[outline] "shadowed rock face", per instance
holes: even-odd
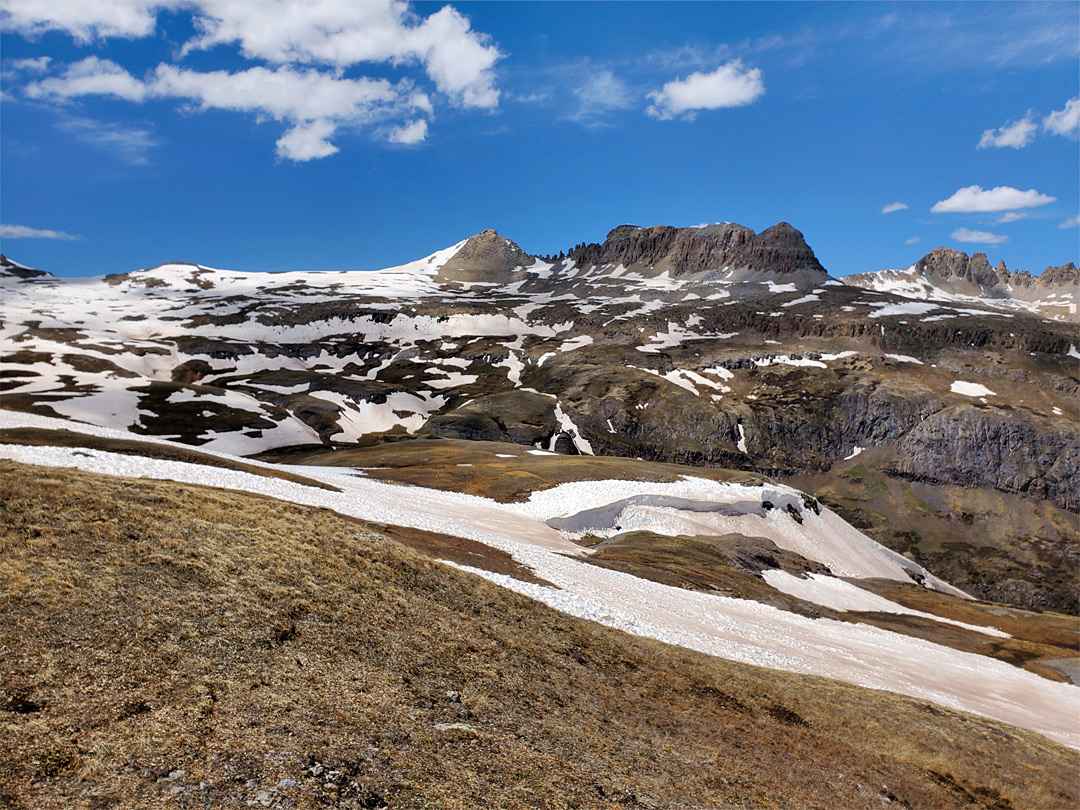
[[[790,274],[808,274],[826,279],[827,274],[798,230],[787,223],[780,223],[758,234],[746,227],[729,222],[697,228],[651,227],[621,226],[611,231],[603,244],[580,245],[567,254],[578,266],[620,264],[635,270],[668,272],[674,277],[724,270],[741,278],[756,274],[782,276]]]
[[[899,454],[895,469],[896,473],[920,480],[933,480],[966,486],[989,486],[1005,492],[1025,493],[1054,503],[1064,509],[1075,511],[1079,508],[1075,483],[1080,475],[1080,431],[1073,425],[1059,422],[1051,424],[1032,419],[1019,419],[1008,413],[964,405],[944,409],[921,422],[903,437],[898,446]]]
[[[533,265],[537,259],[525,253],[516,243],[500,236],[495,230],[489,229],[471,237],[459,251],[439,269],[438,278],[443,281],[465,283],[508,283],[516,270]]]

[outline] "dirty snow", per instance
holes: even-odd
[[[882,356],[897,362],[923,365],[923,361],[911,356],[896,354],[886,353]]]
[[[848,581],[821,574],[810,574],[805,580],[780,569],[771,569],[762,572],[762,576],[769,585],[786,594],[826,607],[845,612],[856,611],[881,612],[916,616],[1001,638],[1011,638],[1010,634],[993,627],[965,623],[906,607],[859,587]]]
[[[981,384],[963,381],[954,381],[949,388],[951,392],[960,394],[971,397],[982,397],[994,395],[996,393]]]
[[[666,586],[574,560],[582,551],[544,521],[568,510],[594,508],[647,491],[675,497],[745,496],[750,489],[759,500],[764,490],[692,478],[666,485],[624,481],[578,482],[535,493],[525,504],[502,504],[470,495],[381,483],[332,468],[284,467],[343,489],[335,493],[287,481],[218,468],[81,449],[0,445],[0,456],[48,466],[72,467],[109,474],[184,482],[252,492],[295,503],[322,507],[367,520],[467,537],[507,551],[554,587],[539,586],[471,568],[476,574],[567,612],[614,628],[745,663],[835,678],[867,687],[892,691],[1032,729],[1064,744],[1080,748],[1080,728],[1075,711],[1080,692],[1076,686],[1052,682],[1001,661],[955,650],[865,625],[805,618],[764,604]],[[820,517],[806,511],[803,528],[775,508],[763,521],[786,521],[785,531],[836,546],[862,535],[825,510]],[[73,423],[2,411],[0,425],[27,425],[84,429]],[[131,434],[90,427],[85,431],[131,439]],[[781,503],[788,488],[773,485],[771,495]]]

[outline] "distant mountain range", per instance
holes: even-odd
[[[1046,268],[1042,274],[1035,276],[1026,271],[1009,271],[1002,260],[995,268],[990,265],[986,253],[976,253],[969,257],[966,253],[939,246],[906,270],[888,270],[851,275],[842,278],[846,284],[923,300],[976,300],[993,305],[1025,309],[1056,319],[1074,319],[1077,311],[1080,276],[1074,263]]]
[[[855,497],[842,485],[853,466],[898,488],[916,487],[926,509],[900,514],[902,501],[869,503],[875,539],[910,553],[963,589],[1016,604],[1076,609],[1080,595],[1066,517],[1079,511],[1080,452],[1076,269],[1071,263],[1036,276],[991,268],[985,257],[938,248],[908,269],[832,279],[797,229],[783,222],[760,233],[732,223],[689,228],[619,226],[602,243],[580,244],[558,256],[536,257],[490,229],[415,262],[375,272],[244,273],[179,263],[91,279],[61,279],[2,258],[1,406],[170,439],[238,455],[291,452],[289,447],[341,448],[418,436],[517,443],[549,452],[602,455],[728,468],[795,481],[810,481],[839,499]],[[988,493],[1021,519],[1023,536],[1041,538],[1038,548],[1016,543],[1017,526],[1002,522],[974,528],[954,516],[985,512]],[[942,536],[961,546],[996,543],[999,557],[947,552]],[[936,535],[923,534],[932,512]]]

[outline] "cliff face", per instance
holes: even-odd
[[[619,264],[631,269],[670,273],[674,277],[725,270],[742,279],[749,274],[780,276],[791,274],[808,274],[825,280],[827,274],[800,232],[788,223],[781,223],[757,234],[750,229],[732,222],[695,228],[621,226],[611,231],[603,244],[581,244],[566,255],[579,266]]]
[[[1046,424],[1030,419],[1023,419],[1006,412],[964,405],[943,409],[920,423],[904,436],[898,445],[899,457],[895,467],[897,473],[920,480],[936,481],[964,486],[991,487],[1006,492],[1023,493],[1053,502],[1061,508],[1076,511],[1080,508],[1080,496],[1074,487],[1080,478],[1080,431],[1073,425],[1060,422]]]

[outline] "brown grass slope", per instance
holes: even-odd
[[[760,807],[783,808],[1063,808],[1077,805],[1077,754],[1034,734],[904,698],[820,679],[743,666],[627,635],[569,617],[443,565],[332,513],[229,492],[4,463],[0,568],[0,805],[23,808],[192,807],[216,806],[449,808]]]

